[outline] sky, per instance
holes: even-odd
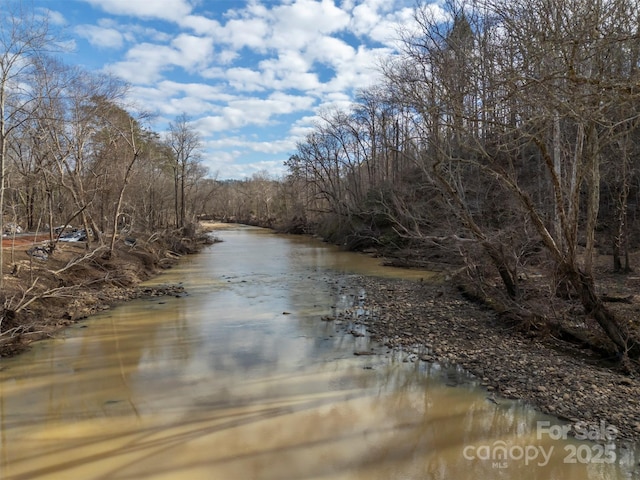
[[[202,145],[202,160],[212,176],[222,180],[247,178],[263,170],[275,177],[285,174],[284,162],[295,152],[296,146],[312,128],[318,113],[333,108],[348,107],[359,90],[378,83],[380,60],[394,54],[398,45],[398,27],[411,22],[414,0],[31,0],[35,8],[46,9],[52,25],[62,29],[70,49],[60,56],[66,64],[81,66],[90,71],[110,72],[130,84],[127,101],[137,109],[152,113],[149,128],[160,133],[166,131],[169,123],[185,112],[199,134]]]

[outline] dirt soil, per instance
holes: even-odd
[[[59,242],[52,253],[46,250],[48,237],[40,238],[25,235],[13,239],[3,238],[4,284],[0,294],[0,356],[11,356],[24,351],[32,342],[55,335],[60,329],[100,311],[132,298],[176,293],[182,287],[170,286],[154,289],[142,288],[138,285],[164,269],[169,268],[179,260],[180,256],[198,250],[198,241],[166,234],[149,237],[139,236],[134,246],[119,240],[112,255],[108,255],[107,246],[91,251],[85,242],[66,243]]]
[[[50,236],[47,234],[18,234],[15,236],[2,236],[2,247],[6,249],[16,248],[20,249],[25,246],[31,246],[35,244],[39,244],[48,240]]]

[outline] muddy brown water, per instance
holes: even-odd
[[[216,234],[224,241],[187,260],[151,283],[184,283],[185,296],[136,300],[90,319],[67,330],[60,338],[40,342],[24,355],[2,361],[0,375],[0,479],[328,479],[361,480],[486,479],[611,479],[636,478],[637,453],[621,445],[563,439],[566,428],[595,437],[616,427],[604,424],[599,432],[538,414],[519,402],[491,398],[472,377],[452,367],[407,360],[407,353],[388,351],[370,343],[367,337],[346,336],[338,324],[320,320],[347,308],[366,305],[366,292],[354,289],[353,275],[424,277],[426,273],[381,267],[376,259],[344,252],[315,240],[277,235],[265,230],[239,226]],[[381,354],[354,356],[354,352],[373,348]]]

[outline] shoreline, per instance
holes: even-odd
[[[366,292],[363,308],[367,314],[359,318],[350,318],[348,312],[341,313],[346,321],[363,325],[371,339],[387,347],[415,354],[416,361],[434,362],[458,365],[476,377],[488,393],[496,397],[523,401],[538,411],[569,422],[584,422],[595,425],[605,422],[619,430],[619,440],[640,443],[640,379],[622,373],[613,362],[606,363],[597,353],[556,339],[528,334],[515,328],[492,311],[464,298],[450,281],[440,284],[403,279],[356,276],[350,280],[353,286],[361,288]],[[23,329],[14,337],[0,336],[0,354],[7,357],[19,354],[32,342],[55,335],[60,330],[97,312],[140,296],[176,294],[175,286],[148,291],[140,287],[141,282],[157,275],[163,269],[158,267],[158,260],[168,261],[166,268],[178,261],[175,256],[165,257],[162,247],[150,262],[150,252],[140,251],[133,255],[131,249],[119,249],[120,260],[110,260],[112,269],[121,268],[126,262],[129,272],[116,283],[105,285],[98,289],[86,288],[72,300],[55,305],[46,304],[46,316],[41,308],[31,311]],[[217,224],[203,223],[204,230],[211,232]],[[65,246],[71,253],[79,247]]]
[[[346,320],[364,326],[371,339],[384,346],[414,354],[419,361],[458,365],[476,377],[497,402],[502,398],[522,401],[536,410],[571,423],[579,422],[596,428],[604,423],[618,429],[617,441],[638,443],[640,439],[640,379],[620,373],[613,362],[609,365],[597,354],[549,337],[543,338],[527,334],[500,320],[496,313],[466,300],[451,284],[437,284],[398,279],[360,277],[356,282],[367,294],[362,307],[367,313],[359,319],[350,318],[348,313],[344,314]]]
[[[37,245],[27,236],[19,242],[12,243],[11,250],[6,247],[4,272],[13,272],[5,274],[4,291],[4,307],[0,311],[0,358],[16,356],[28,349],[33,342],[53,337],[62,330],[92,315],[133,299],[145,296],[157,296],[181,294],[179,285],[154,288],[143,287],[141,283],[159,275],[161,271],[172,267],[184,255],[195,253],[215,240],[207,236],[208,230],[204,229],[191,238],[168,236],[145,239],[141,238],[132,246],[119,239],[111,256],[100,255],[100,248],[89,252],[85,242],[58,243],[54,254],[35,260],[29,257],[27,247]]]

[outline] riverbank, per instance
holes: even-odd
[[[640,380],[635,376],[622,373],[615,362],[607,362],[598,354],[558,340],[550,336],[540,336],[525,332],[502,320],[493,312],[469,301],[452,285],[389,279],[360,278],[359,284],[367,293],[362,309],[368,314],[354,319],[346,311],[344,319],[364,325],[373,339],[388,347],[407,352],[407,360],[433,362],[459,365],[477,377],[487,389],[491,399],[499,403],[501,398],[520,399],[542,412],[550,414],[572,423],[587,422],[595,427],[603,422],[618,429],[618,440],[640,441]]]
[[[143,296],[172,295],[182,295],[180,286],[169,286],[157,289],[139,287],[142,282],[173,266],[184,255],[198,251],[201,245],[212,242],[206,234],[207,228],[190,238],[182,237],[169,232],[164,232],[138,237],[133,241],[118,240],[112,253],[108,255],[106,246],[89,249],[85,242],[59,242],[52,254],[43,247],[44,243],[26,236],[8,240],[4,245],[4,282],[0,307],[0,357],[12,356],[21,353],[35,341],[53,336],[62,329],[94,314],[131,299]]]
[[[407,360],[457,364],[477,376],[497,402],[502,398],[521,399],[542,411],[572,422],[587,421],[597,425],[602,421],[617,428],[623,439],[640,440],[640,381],[636,376],[623,373],[615,362],[603,360],[600,354],[545,335],[519,329],[493,312],[465,299],[453,285],[400,280],[360,277],[358,282],[367,293],[363,308],[368,314],[354,320],[365,326],[373,338],[383,344],[407,352]],[[5,312],[0,331],[0,354],[5,356],[20,353],[34,341],[54,335],[57,331],[90,315],[132,298],[151,295],[182,295],[178,286],[161,291],[141,289],[138,285],[179,260],[178,250],[198,249],[191,240],[154,237],[139,240],[135,245],[118,242],[114,253],[109,259],[96,255],[78,263],[72,263],[88,254],[84,244],[60,244],[56,254],[45,261],[30,258],[23,247],[5,251],[5,259],[16,265],[15,272],[5,278]],[[224,227],[216,224],[204,224],[205,229]]]

